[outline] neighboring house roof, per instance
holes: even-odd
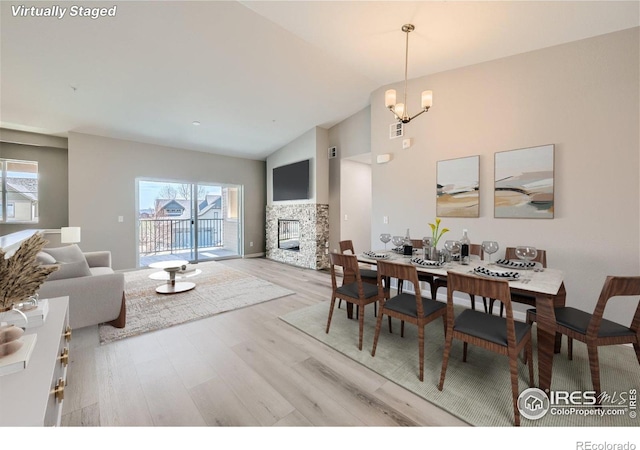
[[[156,199],[156,211],[165,210],[181,210],[181,215],[173,214],[167,216],[177,219],[189,219],[191,216],[191,203],[189,200],[179,199]],[[198,205],[199,209],[198,216],[202,216],[210,210],[221,209],[221,196],[217,195],[207,195],[205,199]]]
[[[190,218],[190,208],[189,201],[185,200],[171,199],[156,199],[156,210],[159,214],[162,210],[166,216],[177,219],[186,219]],[[179,211],[179,213],[169,213],[166,211]]]
[[[37,186],[38,184],[37,179],[23,178],[11,178],[7,177],[6,181],[7,191],[14,192],[32,201],[37,201]]]
[[[221,209],[221,196],[211,195],[207,195],[206,199],[200,204],[200,209],[198,215],[202,215],[209,211],[213,209]]]

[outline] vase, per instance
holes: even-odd
[[[439,261],[439,252],[435,246],[430,246],[429,249],[429,258],[427,259],[434,261]]]

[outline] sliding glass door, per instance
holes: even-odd
[[[192,262],[241,256],[241,187],[230,185],[160,181],[139,179],[137,183],[138,199],[138,266],[143,267],[154,261],[182,259]]]

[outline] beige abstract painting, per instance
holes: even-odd
[[[438,161],[437,166],[437,185],[436,214],[440,217],[479,217],[479,155],[468,157]]]
[[[495,153],[495,160],[494,217],[499,218],[554,218],[554,144]]]

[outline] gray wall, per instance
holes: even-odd
[[[143,178],[210,183],[236,184],[244,186],[244,244],[243,255],[264,252],[265,244],[265,162],[223,156],[70,132],[69,137],[69,225],[82,227],[82,247],[85,251],[104,249],[112,250],[114,267],[118,269],[134,268],[136,264],[136,178]],[[124,222],[118,223],[118,216],[123,216]],[[255,246],[247,247],[252,240]]]
[[[373,158],[380,154],[393,153],[395,158],[387,164],[372,164],[373,203],[371,245],[379,248],[378,233],[403,234],[408,227],[416,238],[430,233],[428,225],[435,217],[436,162],[442,160],[480,154],[480,218],[443,218],[443,225],[453,230],[446,237],[460,238],[463,228],[468,228],[471,242],[478,243],[485,239],[497,240],[502,249],[493,258],[501,256],[506,246],[530,244],[547,250],[549,266],[564,270],[568,305],[592,311],[607,274],[640,275],[640,205],[639,28],[619,32],[411,80],[408,88],[409,111],[416,113],[421,90],[432,88],[434,95],[433,109],[407,125],[404,136],[414,139],[413,147],[403,151],[401,139],[390,140],[388,136],[392,115],[384,106],[384,92],[389,86],[379,88],[371,96],[371,135]],[[555,219],[495,219],[493,211],[494,152],[555,143]],[[605,315],[628,324],[634,312],[630,305],[617,302]],[[383,225],[383,216],[389,216],[389,225]],[[391,86],[402,92],[402,83]]]
[[[371,153],[371,108],[367,107],[329,129],[329,146],[337,146],[337,157],[329,161],[330,246],[332,250],[339,248],[338,244],[340,240],[347,239],[355,240],[351,230],[351,226],[349,232],[343,231],[344,214],[341,204],[346,195],[350,199],[368,197],[370,207],[371,186],[363,186],[353,190],[343,187],[341,181],[341,164],[345,158]],[[359,235],[359,239],[366,239],[370,232],[370,217],[363,217],[369,224]],[[356,251],[363,251],[369,249],[364,249],[354,244]],[[369,247],[369,243],[363,243],[364,247]],[[355,225],[355,222],[348,225]]]
[[[17,132],[10,130],[2,130],[0,137],[0,158],[27,160],[38,162],[39,179],[38,193],[39,197],[39,222],[35,224],[0,224],[0,236],[26,229],[56,229],[68,225],[68,171],[66,139],[56,138],[31,133]]]

